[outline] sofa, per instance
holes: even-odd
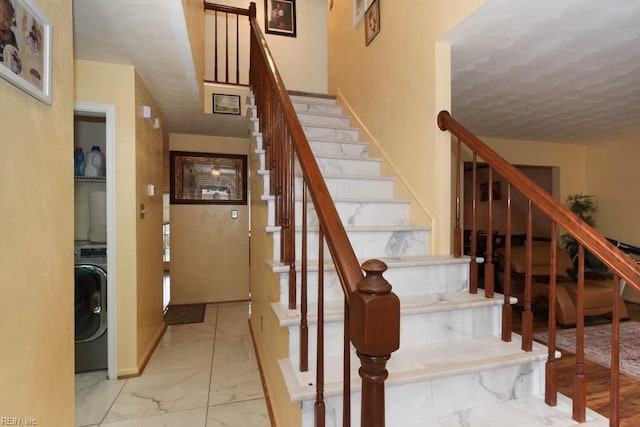
[[[558,246],[556,260],[556,280],[557,284],[556,299],[556,322],[564,326],[575,325],[577,321],[576,305],[577,291],[577,283],[571,276],[574,266],[568,254]],[[614,290],[613,282],[610,274],[585,272],[584,311],[585,316],[604,315],[612,312],[613,292],[619,300],[619,312],[621,320],[629,317],[624,301],[617,290]],[[550,258],[551,244],[546,242],[537,242],[532,247],[532,309],[539,308],[549,308],[549,287],[551,260]],[[526,261],[526,246],[512,246],[511,251],[511,288],[509,294],[518,299],[516,306],[523,306],[524,300]],[[496,252],[499,285],[504,289],[505,261],[505,248],[501,247]]]

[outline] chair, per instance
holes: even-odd
[[[556,279],[557,283],[556,300],[557,315],[555,320],[562,325],[575,325],[577,320],[576,306],[577,292],[577,283],[571,279],[569,273],[574,267],[570,258],[565,251],[558,246],[556,260]],[[624,301],[608,276],[601,274],[597,277],[585,277],[584,292],[585,316],[590,316],[607,314],[612,312],[613,296],[614,292],[619,301],[620,307],[620,318],[625,319],[629,317]],[[541,307],[548,308],[549,301],[550,261],[551,243],[540,243],[532,246],[532,307]],[[524,302],[525,276],[526,266],[526,246],[513,246],[511,250],[511,284],[510,295],[518,299],[517,306],[522,306]],[[504,290],[505,248],[501,247],[496,252],[498,260],[498,280]]]

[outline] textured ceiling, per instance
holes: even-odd
[[[79,59],[130,65],[134,66],[160,106],[165,119],[165,131],[169,132],[238,137],[246,137],[248,126],[246,118],[238,116],[204,114],[191,53],[181,0],[74,0],[74,56]]]
[[[593,143],[620,136],[640,135],[640,0],[488,0],[478,10],[446,36],[445,40],[452,44],[452,116],[479,136],[557,142]]]
[[[452,115],[479,136],[558,142],[586,143],[603,141],[611,137],[640,134],[640,0],[486,0],[484,5],[445,37],[452,45]],[[74,0],[75,57],[83,59],[134,65],[160,105],[165,117],[165,130],[172,132],[245,137],[247,128],[245,119],[234,116],[203,114],[180,0]]]

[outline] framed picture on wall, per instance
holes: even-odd
[[[0,0],[0,54],[0,76],[44,103],[51,104],[51,26],[45,16],[28,0]]]
[[[247,157],[244,155],[170,151],[170,204],[224,204],[247,205]]]
[[[379,0],[373,0],[373,1],[368,8],[365,14],[365,41],[367,47],[380,32],[380,5]]]
[[[296,21],[295,0],[265,0],[265,32],[269,34],[274,34],[293,37],[296,37]]]
[[[239,95],[217,94],[213,93],[212,96],[212,100],[213,104],[212,109],[213,113],[220,114],[241,115],[241,104]]]

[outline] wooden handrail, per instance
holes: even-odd
[[[245,9],[224,5],[204,2],[204,10],[210,10],[239,15],[247,16],[251,16],[251,9]]]
[[[272,85],[276,88],[275,92],[282,107],[285,120],[289,127],[300,166],[303,171],[311,198],[315,206],[323,206],[317,212],[320,223],[325,233],[325,238],[339,274],[345,295],[349,295],[357,290],[357,285],[364,277],[357,258],[349,241],[345,230],[321,173],[301,124],[298,119],[290,98],[286,95],[287,91],[265,39],[261,32],[256,18],[251,18],[252,23],[251,28],[258,42],[258,48],[270,71],[269,75]]]
[[[322,348],[324,297],[323,289],[324,241],[327,245],[343,291],[345,308],[344,330],[345,338],[343,366],[345,405],[349,405],[351,386],[350,352],[353,344],[362,363],[358,373],[362,379],[361,400],[362,427],[380,427],[384,425],[384,381],[387,377],[386,362],[399,347],[400,321],[400,303],[391,286],[382,276],[388,266],[379,260],[369,260],[360,266],[299,119],[256,18],[254,2],[250,7],[250,85],[255,95],[258,119],[264,149],[265,166],[269,171],[269,190],[275,201],[275,225],[280,226],[280,262],[289,267],[288,282],[289,286],[288,309],[295,309],[297,304],[296,243],[295,172],[297,159],[302,173],[303,201],[306,210],[307,194],[311,198],[319,223],[318,282],[317,352],[316,356],[317,368],[315,415],[317,427],[324,426],[324,397],[323,393],[324,369]],[[304,346],[306,341],[306,300],[301,302],[300,344]],[[300,369],[307,369],[307,348],[300,348]],[[350,426],[350,413],[345,409],[343,426]],[[305,245],[303,259],[303,275],[307,272]],[[306,217],[303,213],[303,233],[307,232]],[[301,292],[306,295],[306,281],[302,286]],[[306,233],[302,239],[306,243]]]
[[[636,290],[640,292],[640,268],[603,236],[563,206],[548,193],[530,180],[522,173],[455,120],[448,111],[441,111],[438,115],[438,125],[441,130],[447,130],[462,141],[503,177],[536,205],[543,212],[570,234],[590,252],[600,259],[615,273]]]
[[[548,216],[551,222],[548,286],[537,287],[537,292],[546,292],[549,301],[548,338],[548,352],[545,370],[545,402],[550,405],[557,405],[557,389],[556,336],[555,331],[559,306],[557,276],[565,272],[557,272],[556,229],[559,225],[578,242],[578,251],[574,291],[576,333],[575,370],[573,377],[572,418],[580,423],[586,420],[586,402],[587,380],[584,367],[585,353],[585,290],[587,284],[585,278],[585,254],[587,250],[605,264],[613,274],[611,290],[612,308],[612,329],[610,407],[610,426],[615,427],[619,426],[619,401],[620,397],[619,382],[619,325],[622,301],[618,291],[621,277],[634,289],[640,290],[640,266],[623,252],[640,252],[639,248],[604,237],[558,202],[550,195],[452,118],[446,110],[438,113],[438,125],[441,130],[449,130],[458,140],[457,162],[461,161],[460,142],[464,143],[473,153],[472,212],[472,228],[475,238],[476,162],[478,156],[488,165],[489,184],[487,229],[490,235],[492,224],[491,197],[492,171],[497,172],[507,183],[507,210],[506,239],[503,268],[505,303],[503,307],[503,341],[511,340],[510,334],[512,318],[508,297],[513,295],[511,285],[511,191],[513,186],[524,196],[528,205],[524,268],[524,287],[516,293],[522,305],[522,317],[521,346],[524,351],[532,351],[533,325],[532,303],[533,279],[532,259],[533,255],[532,204]],[[487,257],[489,262],[485,267],[485,297],[493,284],[491,246],[487,237]],[[470,280],[475,282],[473,258],[470,273]],[[475,243],[472,238],[471,257],[475,258]],[[470,292],[474,291],[476,284],[470,282]],[[460,254],[460,248],[454,248],[454,254]],[[454,233],[460,233],[459,226],[455,226]],[[456,191],[456,198],[460,198],[459,187]],[[454,244],[459,244],[460,239],[454,239]],[[460,186],[458,179],[455,185]],[[563,316],[563,322],[568,320]]]

